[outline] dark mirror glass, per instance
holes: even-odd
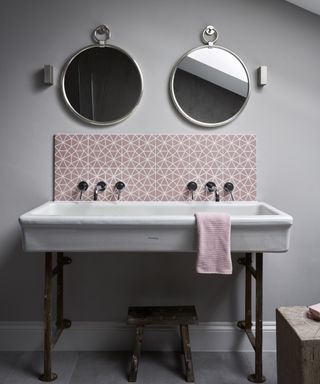
[[[139,68],[135,61],[124,51],[111,45],[102,47],[98,46],[91,46],[84,49],[79,52],[68,62],[63,75],[63,92],[67,103],[73,112],[84,120],[97,125],[109,125],[120,121],[126,118],[133,110],[139,102],[142,94],[142,76]]]
[[[234,54],[230,51],[222,47],[216,46],[204,46],[195,49],[187,53],[178,63],[173,72],[171,79],[171,94],[175,105],[181,114],[189,120],[197,124],[210,127],[222,125],[227,123],[234,119],[241,111],[244,107],[249,96],[249,76],[247,70],[241,60]]]

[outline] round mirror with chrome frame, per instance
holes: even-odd
[[[110,34],[110,29],[103,24],[95,29],[93,35],[93,39],[97,44],[87,46],[75,53],[67,62],[62,72],[62,92],[67,105],[73,113],[83,121],[98,126],[106,126],[120,122],[124,120],[130,115],[140,102],[143,90],[143,80],[141,71],[137,63],[125,50],[113,45],[107,44]]]
[[[250,79],[248,71],[242,60],[234,53],[228,49],[214,44],[218,38],[218,34],[213,26],[207,26],[202,33],[202,40],[205,45],[193,49],[189,51],[178,61],[173,70],[170,79],[170,93],[174,104],[178,111],[188,120],[195,124],[206,127],[217,127],[228,123],[235,119],[243,110],[247,103],[250,95]]]

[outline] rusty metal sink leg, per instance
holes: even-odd
[[[244,330],[255,352],[255,373],[248,375],[248,380],[255,383],[262,383],[266,380],[263,374],[262,354],[263,340],[263,324],[262,320],[263,308],[263,253],[256,253],[256,269],[252,265],[252,253],[246,253],[244,258],[238,258],[238,263],[246,267],[245,292],[245,320],[239,321],[238,323],[238,327]],[[255,297],[256,303],[256,324],[255,335],[252,330],[252,277],[256,279],[256,293]]]
[[[70,264],[72,260],[69,258],[64,256],[62,252],[57,252],[57,266],[52,270],[53,258],[53,252],[46,252],[45,257],[45,281],[44,304],[44,372],[39,377],[40,381],[50,382],[57,379],[57,375],[52,370],[52,350],[65,328],[69,328],[71,325],[71,321],[63,318],[63,269],[65,264]],[[57,315],[56,326],[53,334],[52,330],[52,281],[55,276],[57,277]]]

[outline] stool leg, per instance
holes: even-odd
[[[182,345],[184,358],[186,374],[186,381],[189,382],[194,382],[194,376],[192,358],[190,344],[188,325],[180,325],[180,329]]]
[[[142,326],[137,326],[136,329],[136,334],[133,353],[132,355],[128,376],[128,381],[131,382],[136,382],[138,369],[139,361],[140,356],[142,348],[142,343],[144,327]]]

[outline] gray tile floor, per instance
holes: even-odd
[[[53,371],[57,373],[59,377],[55,384],[127,384],[126,375],[129,359],[129,353],[123,352],[53,352]],[[254,360],[253,353],[194,353],[193,357],[195,376],[195,383],[200,384],[248,384],[247,374],[253,372]],[[181,384],[185,383],[182,373],[182,364],[180,355],[176,353],[152,352],[142,352],[138,375],[137,384]],[[37,377],[42,368],[42,352],[0,352],[0,384],[25,384],[40,383]],[[264,353],[264,373],[267,379],[266,384],[276,384],[276,353]]]

